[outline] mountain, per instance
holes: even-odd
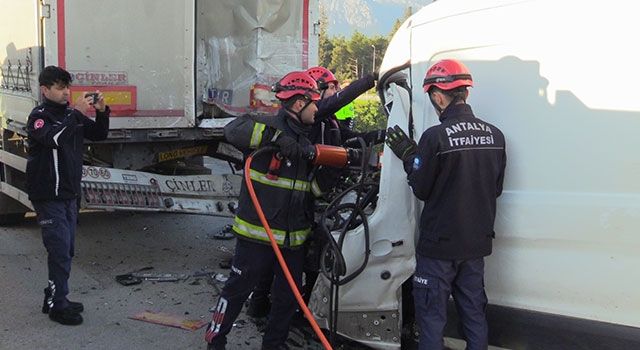
[[[327,31],[329,36],[343,36],[347,38],[351,37],[352,33],[356,30],[370,37],[377,35],[386,36],[391,32],[396,21],[401,18],[408,7],[412,7],[413,13],[433,1],[431,0],[319,0],[320,5],[325,12],[328,20]]]

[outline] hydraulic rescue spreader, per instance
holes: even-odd
[[[317,144],[304,147],[302,151],[303,156],[307,159],[314,165],[323,165],[338,168],[342,168],[348,165],[359,165],[362,160],[362,151],[358,149],[335,146]],[[272,180],[277,180],[281,164],[283,160],[282,156],[278,152],[274,152],[269,167],[266,177]]]
[[[335,146],[317,144],[315,145],[306,146],[303,150],[303,154],[315,165],[324,165],[338,168],[342,168],[348,165],[356,165],[361,163],[362,159],[362,151],[358,149]]]

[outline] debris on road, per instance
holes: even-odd
[[[162,282],[169,282],[186,281],[190,277],[189,274],[164,273],[134,273],[131,275],[135,278],[139,278],[145,280],[155,281]]]
[[[142,273],[142,271],[147,271],[153,269],[153,267],[144,267],[133,272],[116,276],[116,281],[121,284],[127,286],[131,285],[140,284],[144,280],[148,280],[162,282],[170,282],[185,281],[191,276],[188,274],[164,273]]]
[[[163,313],[159,313],[147,310],[145,310],[129,317],[128,318],[142,321],[168,326],[175,327],[188,330],[196,330],[201,328],[207,324],[207,322],[201,320],[193,319],[188,319],[180,316]]]
[[[228,224],[223,227],[223,229],[213,234],[213,238],[219,240],[229,240],[235,238],[235,236],[232,231],[232,227],[234,227],[230,224]]]

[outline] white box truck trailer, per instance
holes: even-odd
[[[21,218],[32,207],[23,189],[26,160],[24,125],[31,110],[41,100],[37,76],[44,66],[58,65],[73,73],[72,102],[85,91],[101,90],[112,111],[108,140],[87,144],[82,186],[82,208],[181,212],[231,216],[239,189],[240,175],[213,173],[203,165],[203,155],[225,160],[241,160],[241,155],[223,141],[222,127],[232,118],[245,113],[270,113],[277,110],[277,102],[269,87],[289,71],[306,69],[317,64],[319,7],[317,0],[290,1],[220,0],[177,1],[173,0],[100,1],[94,0],[0,0],[0,27],[0,115],[2,122],[0,221],[7,223]]]

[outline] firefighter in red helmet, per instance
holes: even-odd
[[[326,68],[322,67],[314,67],[307,70],[306,72],[315,79],[321,92],[321,100],[317,103],[318,107],[315,124],[310,134],[311,140],[317,143],[333,145],[341,145],[347,140],[358,137],[364,138],[365,142],[374,144],[383,143],[385,136],[385,129],[364,132],[357,132],[346,126],[341,124],[335,115],[339,110],[353,101],[359,96],[368,90],[374,87],[377,79],[377,73],[370,74],[360,79],[353,81],[346,89],[341,89],[338,81],[332,72]]]
[[[370,74],[353,82],[345,89],[341,89],[338,81],[334,74],[326,67],[311,67],[306,71],[317,83],[321,98],[317,103],[318,108],[314,124],[311,129],[309,136],[311,143],[338,146],[342,146],[345,141],[359,137],[369,144],[378,144],[384,142],[386,129],[375,130],[366,132],[357,132],[341,124],[334,114],[366,91],[375,86],[376,74]],[[305,278],[306,283],[303,290],[304,298],[307,302],[318,275],[319,267],[317,266],[319,259],[318,255],[322,248],[322,233],[314,233],[307,242],[308,254],[306,263]],[[270,275],[265,275],[262,281],[256,286],[248,304],[247,315],[258,318],[266,316],[271,307],[269,295],[271,290],[271,279]],[[337,177],[344,172],[340,169],[333,169]]]
[[[468,87],[473,87],[472,77],[467,68],[459,61],[447,59],[433,64],[427,72],[423,83],[424,91],[439,116],[440,124],[428,128],[422,135],[418,143],[408,137],[398,125],[387,130],[387,145],[402,160],[409,184],[415,196],[424,202],[419,229],[420,234],[416,247],[416,268],[413,280],[415,315],[420,331],[420,349],[440,349],[444,347],[443,330],[446,323],[448,296],[453,296],[462,325],[461,329],[468,349],[488,349],[488,327],[485,314],[487,299],[484,288],[484,257],[491,254],[496,210],[496,198],[501,194],[506,163],[505,138],[497,127],[474,116],[472,109],[466,102],[469,95]]]
[[[318,88],[321,92],[321,98],[328,97],[324,94],[331,96],[340,90],[339,82],[332,72],[326,68],[317,66],[307,69],[306,73],[310,75],[315,80],[318,85]]]
[[[282,106],[276,116],[256,116],[246,115],[235,119],[224,127],[226,140],[247,155],[264,146],[277,146],[277,151],[257,153],[252,158],[250,173],[255,193],[269,222],[272,232],[296,284],[301,288],[304,259],[303,245],[311,231],[314,215],[313,211],[314,197],[322,195],[335,184],[336,176],[321,168],[312,173],[313,166],[303,154],[302,148],[311,145],[307,135],[315,120],[316,102],[321,98],[315,80],[304,72],[291,72],[272,87]],[[271,273],[275,274],[273,304],[262,342],[262,349],[278,349],[283,346],[287,338],[291,321],[297,309],[296,299],[277,260],[266,231],[253,204],[246,184],[243,179],[233,230],[237,240],[229,278],[221,291],[213,317],[205,336],[209,349],[225,349],[227,335],[230,331],[246,300],[261,276]],[[275,162],[279,157],[284,157],[283,162]],[[273,164],[279,164],[276,170]]]

